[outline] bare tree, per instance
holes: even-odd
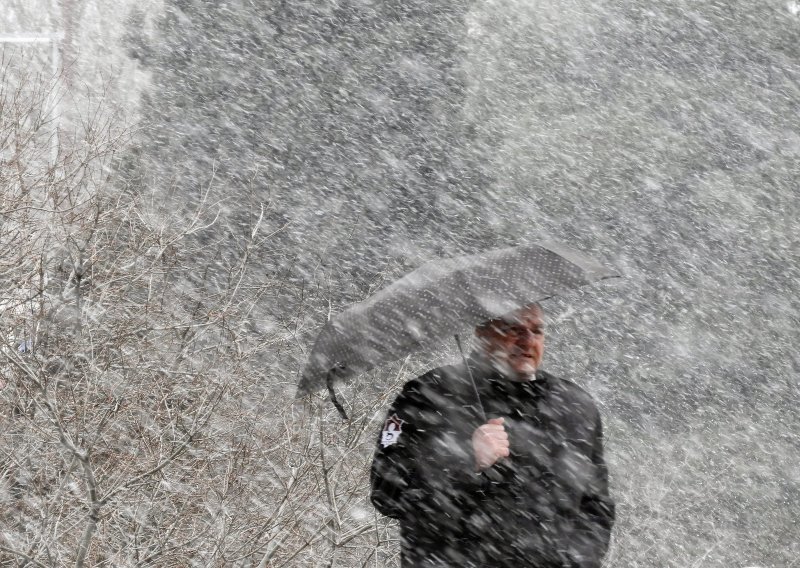
[[[0,564],[47,566],[248,566],[387,565],[395,549],[385,522],[378,519],[365,500],[369,460],[380,397],[351,394],[358,419],[342,426],[317,399],[295,404],[284,361],[303,356],[297,321],[265,323],[268,305],[286,283],[251,271],[270,249],[272,229],[264,221],[268,203],[254,212],[248,233],[220,253],[214,245],[215,230],[223,205],[203,199],[189,217],[158,208],[157,189],[124,186],[115,176],[115,164],[131,137],[118,116],[109,115],[101,105],[78,109],[78,130],[62,144],[56,164],[51,163],[47,106],[55,87],[5,61],[0,98],[0,425]]]

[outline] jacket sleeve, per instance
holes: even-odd
[[[473,495],[484,483],[484,476],[474,471],[474,456],[468,430],[449,423],[450,417],[446,407],[423,377],[407,384],[390,408],[380,434],[371,470],[371,499],[378,512],[396,519],[413,519],[423,524],[427,518],[439,518],[443,515],[463,515],[473,500]]]
[[[601,419],[598,412],[596,419],[595,434],[592,451],[593,476],[581,499],[579,512],[575,524],[575,529],[569,547],[569,553],[572,563],[572,568],[600,568],[609,545],[611,532],[615,519],[615,504],[609,495],[607,467],[603,455],[603,439]]]

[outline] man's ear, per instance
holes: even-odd
[[[475,328],[474,335],[475,339],[474,344],[474,348],[480,351],[485,351],[487,347],[491,342],[491,332],[489,327],[479,326]]]
[[[476,338],[483,340],[486,338],[489,333],[490,328],[487,324],[483,324],[475,327],[474,334]]]

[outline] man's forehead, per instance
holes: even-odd
[[[538,306],[531,306],[504,315],[497,319],[499,319],[507,323],[526,323],[541,322],[543,314],[542,309]]]
[[[534,305],[514,311],[499,317],[494,320],[510,324],[543,324],[543,312],[540,306]]]

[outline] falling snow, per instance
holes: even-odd
[[[800,3],[786,0],[673,1],[367,0],[268,2],[177,0],[134,2],[7,0],[0,11],[0,287],[0,565],[185,566],[399,566],[399,528],[370,505],[370,466],[391,402],[409,380],[462,357],[450,337],[336,385],[351,419],[343,423],[324,392],[295,401],[296,384],[325,323],[429,261],[552,240],[578,249],[622,276],[545,300],[547,345],[543,368],[590,393],[603,420],[611,496],[618,507],[605,567],[800,567],[798,452],[800,448],[800,230]],[[420,334],[426,322],[398,318],[361,334],[383,338],[392,325]],[[563,469],[576,479],[586,474],[582,455]]]

